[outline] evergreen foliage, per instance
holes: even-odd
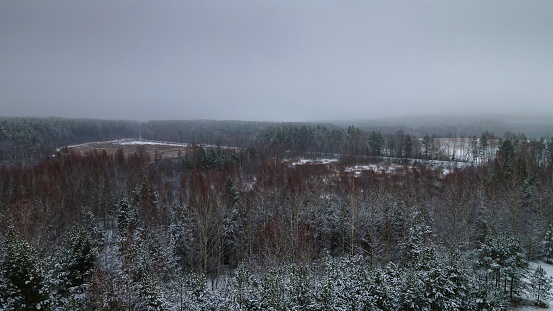
[[[92,241],[91,234],[86,231],[81,227],[75,226],[67,233],[66,237],[54,258],[55,264],[52,273],[51,271],[50,289],[55,298],[52,304],[58,309],[70,308],[71,305],[83,303],[84,292],[86,292],[93,269],[96,256]]]
[[[488,273],[491,283],[496,291],[501,291],[511,299],[514,295],[518,295],[525,287],[523,280],[525,278],[527,271],[526,269],[527,265],[524,252],[521,246],[519,237],[514,233],[510,231],[499,235],[490,237],[489,236],[486,242],[482,247],[480,251],[483,265]]]
[[[550,297],[551,293],[553,278],[547,276],[544,270],[540,264],[530,276],[530,288],[531,286],[533,296],[537,299],[537,304],[542,305],[544,300]]]
[[[543,242],[544,256],[544,260],[546,263],[553,264],[553,225],[549,225],[549,229],[547,231],[545,235],[545,238]]]
[[[10,229],[2,245],[2,249],[3,255],[0,262],[0,300],[3,310],[35,310],[48,307],[49,302],[42,263],[39,258],[35,250],[25,241],[20,239],[14,230]]]

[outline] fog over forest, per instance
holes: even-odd
[[[149,1],[145,0],[45,1],[0,1],[0,310],[186,310],[245,311],[276,310],[339,311],[362,310],[464,311],[553,310],[553,2],[544,0],[516,1],[279,1]]]

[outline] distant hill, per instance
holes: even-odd
[[[344,126],[353,125],[370,130],[379,130],[385,133],[395,132],[402,129],[405,132],[419,137],[429,134],[433,134],[439,137],[463,137],[478,136],[487,131],[500,136],[507,132],[517,133],[524,133],[528,138],[553,137],[553,116],[549,115],[540,116],[532,115],[474,115],[411,115],[370,120],[360,120],[332,121],[335,125]]]

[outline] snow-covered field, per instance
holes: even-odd
[[[161,141],[156,141],[141,139],[122,139],[120,140],[116,140],[107,142],[107,143],[117,145],[156,145],[163,146],[184,147],[191,147],[194,145],[187,143],[181,143]],[[239,150],[239,148],[235,147],[224,146],[210,145],[201,144],[195,146],[200,146],[204,148],[219,148],[224,149]]]
[[[117,140],[106,142],[108,143],[118,145],[160,145],[169,146],[188,147],[189,145],[190,144],[183,143],[163,142],[159,141],[155,141],[140,139],[120,139],[122,140]]]
[[[105,149],[98,146],[111,145],[127,146],[140,145],[160,145],[165,146],[184,147],[188,147],[190,144],[183,143],[163,142],[159,141],[155,141],[140,139],[119,139],[119,140],[92,142],[80,144],[67,146],[67,148],[91,148],[100,147],[98,149]],[[59,151],[63,148],[59,148],[55,151]]]
[[[295,162],[292,162],[291,165],[293,166],[302,165],[321,164],[327,164],[334,163],[338,162],[338,159],[306,159],[302,158]]]
[[[68,149],[82,153],[93,151],[105,151],[109,154],[113,154],[119,150],[122,150],[125,154],[134,153],[140,148],[144,151],[148,153],[154,158],[172,158],[179,157],[189,152],[194,145],[187,143],[183,143],[147,140],[139,138],[140,139],[123,139],[107,141],[92,142],[67,146]],[[205,148],[210,148],[236,151],[240,148],[224,146],[204,145],[196,145]],[[57,152],[61,151],[64,148],[58,148]]]

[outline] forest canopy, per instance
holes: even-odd
[[[529,267],[533,261],[553,262],[553,153],[553,143],[550,138],[530,139],[522,134],[482,132],[479,136],[444,138],[401,131],[389,132],[328,124],[201,121],[153,121],[149,122],[85,120],[5,118],[1,120],[0,213],[0,303],[5,310],[55,309],[112,310],[116,309],[165,310],[285,310],[297,308],[305,310],[398,310],[492,310],[522,303],[526,298],[539,303],[547,301],[551,282],[541,270]],[[82,153],[68,145],[77,143],[135,137],[135,151],[96,149]],[[156,141],[181,142],[183,150],[174,157],[158,157]]]

